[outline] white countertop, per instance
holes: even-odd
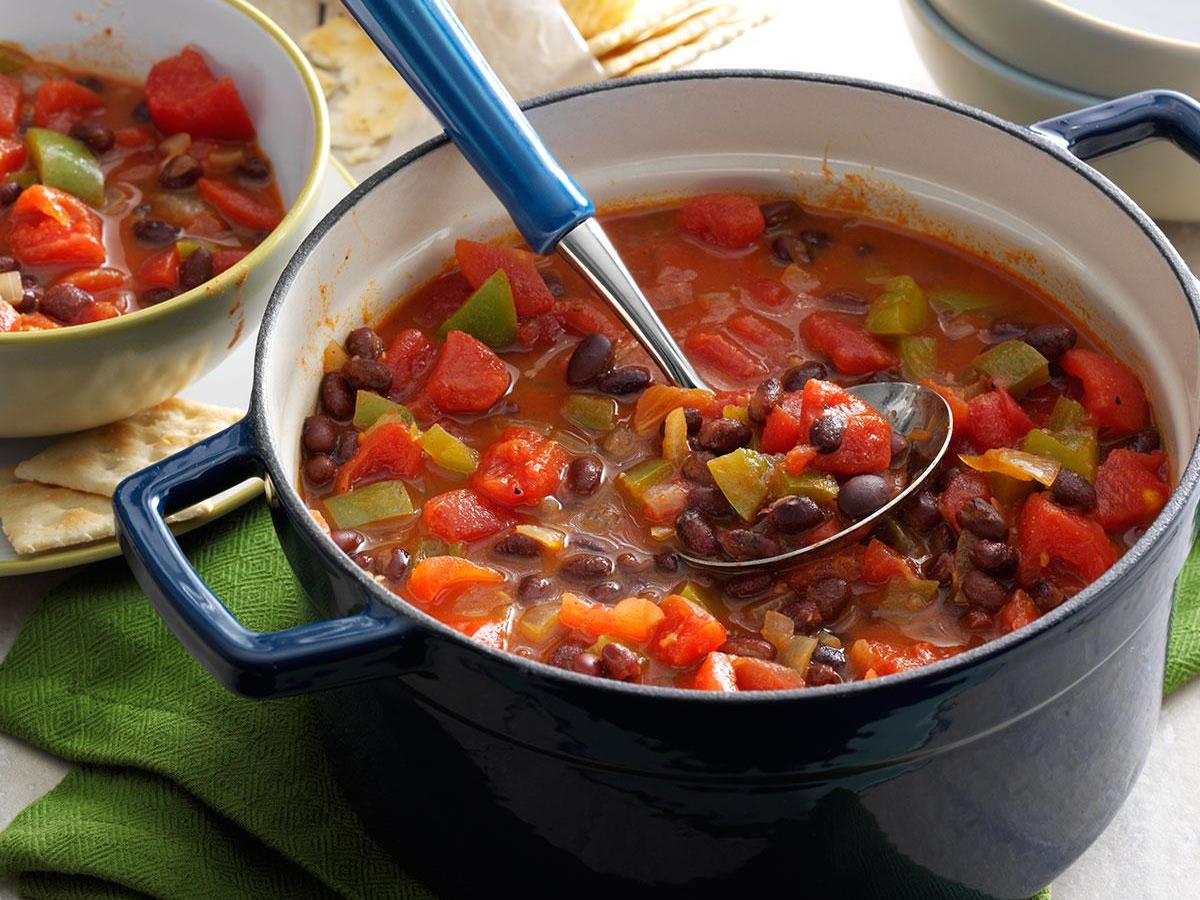
[[[1055,882],[1054,900],[1106,900],[1110,898],[1172,898],[1188,895],[1179,885],[1200,884],[1200,781],[1194,762],[1200,749],[1200,679],[1177,692],[1165,705],[1147,763],[1129,799],[1105,833],[1076,864]],[[704,58],[701,67],[789,68],[857,76],[895,83],[936,93],[936,88],[911,43],[896,0],[839,0],[832,2],[781,0],[778,18]],[[64,764],[6,736],[0,735],[0,829],[22,809],[54,786],[66,772]],[[0,658],[8,651],[22,624],[61,575],[44,575],[0,580]],[[1170,225],[1164,229],[1196,270],[1200,270],[1200,225]],[[224,367],[207,378],[244,381],[252,354],[248,340]],[[0,880],[0,900],[17,897],[12,883]],[[283,0],[262,0],[263,7],[279,7]]]

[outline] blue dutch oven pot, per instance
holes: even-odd
[[[716,695],[594,680],[480,646],[392,595],[341,553],[314,523],[296,489],[299,419],[313,402],[319,372],[303,366],[303,356],[352,327],[347,317],[326,335],[313,312],[318,283],[342,309],[360,308],[357,291],[320,282],[340,262],[380,270],[415,246],[443,248],[461,226],[463,198],[494,213],[486,191],[441,137],[396,160],[349,195],[300,247],[274,292],[259,339],[252,410],[244,421],[124,481],[114,497],[121,547],[150,600],[189,652],[229,690],[261,699],[316,691],[331,759],[344,790],[377,840],[436,888],[453,893],[688,896],[735,888],[850,897],[1026,897],[1049,882],[1081,854],[1111,820],[1144,763],[1158,713],[1173,583],[1193,538],[1198,464],[1193,449],[1200,415],[1200,299],[1191,275],[1158,229],[1124,194],[1080,161],[1161,137],[1200,157],[1200,106],[1182,95],[1153,90],[1022,128],[945,100],[862,81],[772,72],[701,72],[599,84],[546,97],[526,107],[542,135],[587,188],[638,193],[661,181],[668,190],[769,181],[795,145],[795,168],[814,170],[822,157],[863,160],[916,193],[946,191],[990,221],[1024,216],[1036,251],[1067,258],[1081,272],[1103,272],[1112,286],[1094,299],[1140,350],[1159,348],[1145,370],[1174,461],[1177,486],[1165,509],[1134,547],[1096,583],[1027,628],[947,661],[870,682],[779,693]],[[317,621],[280,633],[257,633],[241,625],[190,566],[163,518],[253,475],[265,477],[277,534]]]

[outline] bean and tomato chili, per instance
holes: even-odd
[[[152,66],[144,85],[40,61],[10,45],[0,44],[0,332],[41,330],[98,321],[154,305],[200,285],[242,259],[285,215],[270,162],[255,141],[255,129],[233,80],[216,76],[203,56],[191,47]]]
[[[301,482],[309,506],[339,547],[389,589],[451,626],[494,647],[600,678],[719,691],[787,689],[882,676],[939,660],[1024,626],[1100,576],[1140,534],[1166,502],[1170,472],[1140,380],[1040,290],[971,252],[893,226],[780,199],[761,204],[741,195],[713,194],[673,207],[640,208],[606,216],[606,229],[668,326],[717,392],[686,390],[660,383],[640,347],[564,264],[514,247],[458,241],[453,265],[411,295],[375,328],[363,326],[326,348],[317,409],[303,424]],[[920,382],[941,392],[953,410],[953,448],[925,488],[865,537],[784,570],[741,574],[723,581],[689,566],[678,553],[751,560],[817,540],[876,510],[906,484],[915,435],[902,435],[843,388],[869,380]]]

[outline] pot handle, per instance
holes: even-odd
[[[1150,90],[1119,98],[1038,122],[1030,126],[1031,130],[1049,139],[1082,160],[1088,160],[1128,148],[1148,140],[1162,138],[1168,139],[1195,158],[1200,161],[1200,103],[1185,94],[1166,90]]]
[[[119,542],[138,582],[183,646],[220,682],[233,692],[252,697],[277,697],[328,688],[398,673],[398,646],[413,624],[373,599],[366,609],[348,617],[317,622],[274,633],[258,633],[243,626],[194,570],[165,521],[165,515],[195,504],[266,470],[245,420],[123,480],[114,493],[114,509]]]

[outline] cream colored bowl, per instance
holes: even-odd
[[[313,206],[327,163],[329,142],[327,109],[313,70],[287,34],[244,0],[196,0],[166,4],[158,0],[40,0],[6,5],[1,38],[18,43],[33,54],[123,76],[143,78],[153,62],[190,44],[210,54],[220,72],[235,77],[258,130],[260,144],[271,158],[288,213],[278,227],[242,261],[205,284],[160,305],[102,322],[42,332],[0,334],[0,437],[21,437],[69,432],[114,421],[169,398],[219,364],[258,323],[278,274],[316,217]]]

